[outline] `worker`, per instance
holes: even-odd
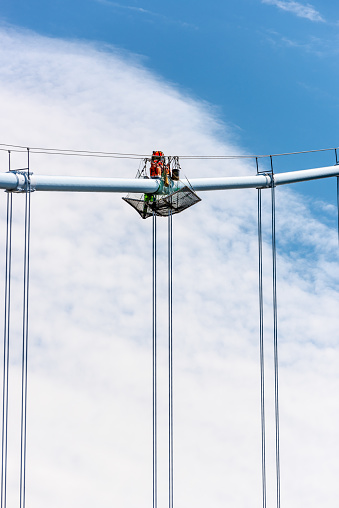
[[[165,188],[169,186],[169,178],[171,177],[170,170],[170,164],[168,163],[166,164],[164,164],[163,171],[163,176]]]
[[[161,178],[164,164],[164,156],[163,152],[159,151],[153,151],[151,162],[150,173],[151,178]]]

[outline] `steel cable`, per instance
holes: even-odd
[[[169,455],[169,508],[173,508],[173,290],[173,238],[172,231],[173,233],[172,220],[172,210],[170,209],[168,213],[168,315],[169,326],[168,345],[168,357],[169,379]]]
[[[156,294],[157,290],[156,277],[156,215],[153,210],[152,247],[152,317],[153,315],[152,331],[153,335],[152,340],[152,366],[153,398],[153,508],[157,508],[157,321]]]
[[[125,159],[144,159],[149,157],[149,155],[145,154],[114,152],[99,151],[81,150],[54,148],[31,147],[31,153],[51,155],[58,155],[84,157],[110,158]],[[270,155],[266,154],[250,154],[218,155],[180,155],[180,159],[195,160],[222,160],[245,159],[257,159],[295,155],[333,151],[339,149],[338,148],[329,148],[308,150],[292,152],[278,153]],[[0,143],[0,151],[8,151],[9,149],[14,152],[26,152],[26,146]]]
[[[274,350],[274,368],[275,390],[275,437],[276,459],[276,494],[277,508],[280,508],[280,440],[279,417],[279,400],[278,367],[278,332],[277,309],[277,302],[276,277],[277,279],[276,270],[276,232],[275,209],[275,191],[273,170],[272,159],[271,160],[272,175],[271,190],[271,202],[272,206],[271,213],[272,239],[272,244],[273,286],[273,328]]]
[[[259,263],[259,334],[260,356],[260,368],[261,390],[261,447],[262,469],[262,504],[263,508],[266,508],[266,440],[265,417],[265,388],[264,365],[264,332],[263,295],[263,274],[262,251],[262,234],[261,193],[261,189],[258,189],[258,241]]]
[[[29,151],[27,148],[28,164],[28,168],[26,176],[25,197],[25,234],[24,257],[24,280],[23,303],[23,334],[22,357],[22,386],[21,409],[21,449],[20,472],[20,508],[25,508],[26,492],[26,448],[27,426],[27,375],[28,353],[28,333],[29,299],[29,278],[30,256],[30,228],[31,206],[30,197],[31,191],[29,165]]]
[[[1,456],[2,460],[1,471],[1,508],[6,508],[7,500],[7,457],[8,435],[8,394],[9,372],[9,334],[10,330],[11,276],[12,241],[12,194],[10,191],[7,195],[7,211],[6,232],[6,236],[5,287],[5,297],[4,301],[5,305],[4,314],[4,339],[3,362],[3,377],[2,422],[2,452]],[[10,151],[9,153],[9,172],[10,170]]]
[[[338,238],[338,246],[339,244],[339,176],[337,176],[337,220]]]

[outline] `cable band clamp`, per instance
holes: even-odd
[[[17,180],[17,184],[15,188],[7,191],[8,192],[20,193],[33,192],[36,190],[32,185],[30,177],[34,173],[23,170],[12,170],[8,172],[11,173],[15,175]]]
[[[265,176],[266,180],[266,184],[265,185],[261,185],[255,188],[260,189],[276,187],[274,180],[274,174],[271,172],[258,172],[257,175],[264,176]]]

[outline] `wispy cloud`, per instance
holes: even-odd
[[[288,1],[282,0],[262,0],[262,3],[267,4],[274,5],[280,9],[294,14],[299,17],[307,19],[311,21],[318,22],[325,22],[325,20],[321,14],[310,4],[303,4],[299,2],[292,0]]]
[[[184,27],[197,29],[197,26],[190,23],[179,20],[174,19],[159,13],[145,9],[141,7],[127,5],[123,5],[117,2],[112,1],[108,0],[94,0],[98,3],[111,7],[118,9],[135,12],[144,15],[154,18],[159,18],[163,21],[168,23],[180,25],[180,26]]]
[[[264,34],[267,41],[274,46],[279,47],[283,47],[300,50],[306,53],[310,53],[321,58],[326,57],[332,57],[338,54],[339,50],[339,41],[337,36],[329,37],[324,37],[322,38],[313,36],[309,36],[304,39],[297,39],[286,36],[274,30],[267,30]]]
[[[95,0],[99,3],[113,7],[126,10],[135,11],[143,14],[147,14],[153,16],[161,16],[158,14],[143,8],[139,7],[132,6],[126,5],[122,5],[116,2],[111,1],[107,0]]]

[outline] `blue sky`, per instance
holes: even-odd
[[[142,64],[192,97],[208,102],[222,121],[229,126],[236,142],[248,153],[265,154],[333,147],[338,145],[339,102],[337,96],[338,68],[336,60],[339,49],[339,7],[333,2],[315,2],[311,4],[287,0],[243,0],[230,2],[214,1],[180,1],[164,2],[133,0],[129,2],[116,2],[109,0],[61,0],[52,2],[3,0],[0,12],[2,22],[31,29],[41,34],[55,37],[96,41],[136,55]],[[318,182],[316,188],[312,185],[299,186],[306,192],[333,200],[334,195],[328,182]],[[288,159],[289,169],[332,163],[333,155],[314,160]]]
[[[336,58],[339,48],[338,30],[339,8],[334,2],[314,2],[311,7],[304,7],[308,3],[273,0],[243,0],[230,2],[214,1],[177,1],[167,2],[132,0],[128,2],[115,2],[108,0],[71,0],[47,2],[33,1],[3,0],[0,13],[2,20],[12,24],[30,28],[45,35],[93,40],[110,44],[141,56],[143,64],[193,95],[216,106],[221,118],[234,127],[243,147],[253,153],[277,153],[337,146],[339,104],[337,95],[338,69]]]

